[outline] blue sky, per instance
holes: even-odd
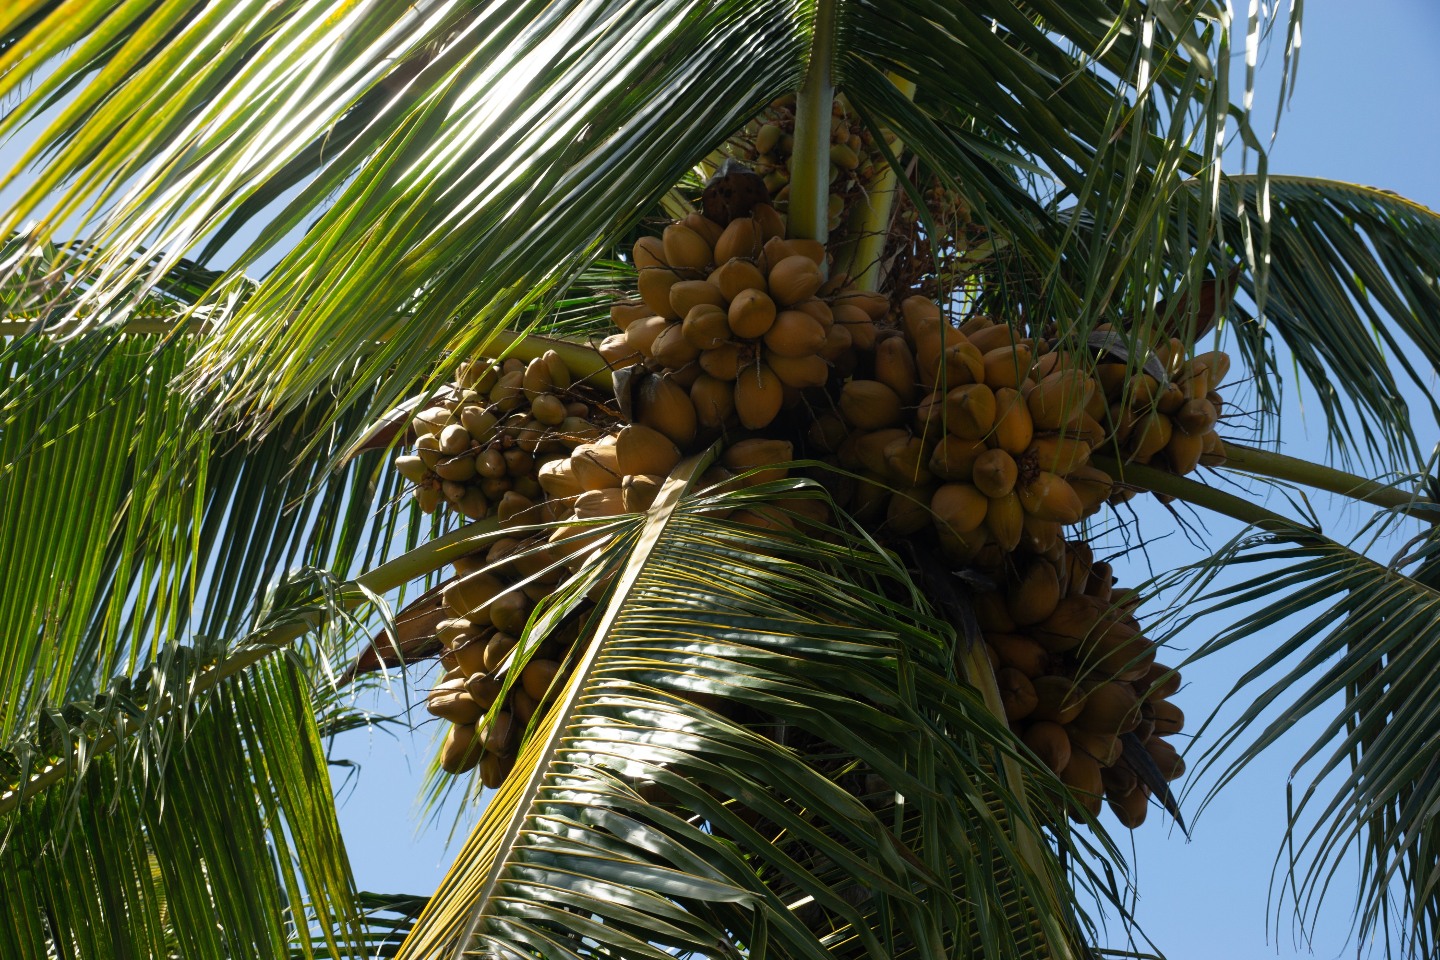
[[[1387,188],[1440,211],[1440,174],[1434,160],[1440,150],[1440,65],[1435,52],[1440,36],[1440,4],[1415,0],[1381,0],[1364,4],[1307,3],[1296,94],[1282,117],[1271,157],[1271,173],[1324,177]],[[1292,922],[1294,912],[1270,900],[1272,869],[1283,832],[1286,776],[1313,723],[1296,729],[1293,736],[1230,785],[1197,817],[1190,841],[1152,821],[1134,833],[1138,886],[1137,918],[1171,960],[1238,960],[1298,956],[1325,958],[1353,955],[1358,944],[1348,943],[1355,874],[1339,875],[1308,943]],[[1211,709],[1241,669],[1269,647],[1266,636],[1256,636],[1253,645],[1209,666],[1187,670],[1188,687],[1175,700],[1186,710],[1188,730]],[[1311,459],[1324,459],[1323,426],[1312,414],[1307,420],[1305,396],[1287,394],[1282,437],[1286,453]],[[1313,503],[1332,535],[1351,534],[1367,511],[1324,496]],[[1262,128],[1270,128],[1281,49],[1277,43],[1262,66],[1257,108]],[[1211,543],[1218,546],[1236,530],[1233,525],[1207,523]],[[1423,447],[1440,441],[1433,424],[1417,425]]]

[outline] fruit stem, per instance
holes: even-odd
[[[719,441],[681,461],[670,473],[651,507],[647,510],[641,530],[625,562],[606,591],[608,597],[568,681],[550,713],[554,718],[544,739],[537,737],[517,757],[517,768],[529,771],[524,788],[508,798],[507,811],[531,811],[562,744],[561,732],[570,729],[577,706],[586,692],[592,672],[606,650],[612,633],[642,575],[653,560],[657,543],[676,515],[678,504],[701,474],[714,462],[722,447]],[[483,907],[473,912],[458,943],[470,943],[499,885],[505,880],[505,868],[491,870],[471,902]],[[509,816],[495,849],[508,853],[530,821],[528,816]],[[433,919],[427,909],[420,922]],[[452,880],[448,872],[441,886]]]
[[[341,585],[335,593],[335,607],[311,609],[279,624],[258,631],[238,646],[231,655],[198,673],[187,688],[192,696],[208,691],[317,628],[341,610],[351,611],[372,597],[392,590],[473,552],[481,541],[501,535],[497,519],[493,517],[467,524]],[[178,699],[167,694],[144,706],[140,720],[120,718],[115,725],[82,745],[89,759],[114,748],[121,738],[141,731],[151,722],[189,703],[190,697]],[[0,819],[22,802],[66,778],[74,768],[74,754],[56,760],[29,776],[25,782],[0,792]]]
[[[549,350],[554,350],[564,362],[575,381],[588,381],[609,386],[613,374],[606,361],[592,345],[586,343],[542,336],[509,330],[500,330],[493,333],[477,350],[488,355],[503,352],[504,357],[515,357],[526,361],[539,358]]]
[[[1387,508],[1408,511],[1417,505],[1434,506],[1434,501],[1398,488],[1367,479],[1327,466],[1269,451],[1227,442],[1225,446],[1226,458],[1223,468],[1255,476],[1293,482]]]
[[[834,54],[836,26],[833,0],[820,0],[816,5],[815,28],[806,75],[797,94],[793,150],[789,162],[790,169],[788,219],[788,235],[825,242],[828,237],[829,152],[834,94],[831,71]]]
[[[182,321],[174,319],[173,314],[164,316],[132,317],[119,327],[123,333],[136,335],[169,334],[183,323],[186,333],[193,334],[209,333],[208,321],[197,317]],[[51,326],[37,326],[35,321],[11,315],[0,320],[0,338],[34,335],[53,337],[62,337],[77,333],[82,327],[84,320],[74,320]]]
[[[508,330],[500,330],[493,333],[478,350],[505,351],[505,356],[527,360],[536,359],[552,348],[565,362],[576,380],[594,380],[608,384],[612,372],[602,356],[589,344]],[[163,317],[144,317],[127,320],[120,328],[122,333],[136,335],[169,334],[183,323],[187,333],[206,333],[204,321],[199,319],[181,320]],[[0,338],[30,334],[46,336],[62,336],[79,330],[78,324],[69,323],[58,326],[37,329],[30,320],[0,319]]]
[[[848,240],[837,258],[838,268],[850,275],[853,287],[866,291],[878,291],[882,283],[882,258],[889,235],[898,193],[898,169],[886,163],[852,211],[847,226]],[[889,78],[907,99],[913,99],[916,87],[912,81],[890,74]],[[892,154],[898,159],[904,148],[903,143],[897,139],[891,145]]]

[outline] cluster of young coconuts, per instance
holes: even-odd
[[[483,519],[495,508],[512,514],[542,497],[537,477],[538,463],[565,453],[586,440],[597,438],[613,419],[591,385],[573,382],[570,370],[553,350],[527,363],[515,358],[462,363],[452,384],[412,418],[413,452],[395,458],[396,469],[414,484],[415,497],[422,511],[432,514],[443,501],[470,520]]]
[[[828,193],[827,208],[828,229],[833,235],[842,232],[848,210],[887,165],[883,152],[877,148],[873,135],[841,94],[833,101],[829,139]],[[761,176],[778,209],[784,210],[788,203],[790,175],[789,163],[794,147],[795,117],[795,96],[791,95],[776,100],[725,144],[724,151],[727,155],[744,162]],[[886,133],[886,141],[893,142],[893,135]]]
[[[1075,804],[1098,816],[1103,796],[1121,824],[1132,829],[1144,822],[1153,790],[1183,774],[1184,762],[1166,738],[1181,733],[1184,713],[1167,699],[1180,689],[1179,672],[1156,662],[1157,646],[1143,635],[1133,612],[1141,597],[1132,591],[1118,592],[1110,563],[1095,560],[1089,544],[1080,539],[1066,542],[1058,562],[1042,555],[1016,556],[999,591],[979,597],[976,612],[1009,724],[1018,735],[1068,786]]]
[[[1179,711],[1165,700],[1178,688],[1178,674],[1159,666],[1131,611],[1138,600],[1113,597],[1110,569],[1062,531],[1130,493],[1088,462],[1097,448],[1180,473],[1224,455],[1214,428],[1221,406],[1215,390],[1229,364],[1222,353],[1189,358],[1179,341],[1161,344],[1141,370],[1092,347],[1025,335],[1006,322],[979,315],[958,322],[927,297],[910,297],[895,305],[882,295],[848,289],[845,276],[826,278],[826,249],[816,241],[785,237],[783,217],[763,203],[723,224],[695,213],[634,245],[640,297],[611,308],[618,331],[599,346],[623,395],[612,401],[576,379],[553,352],[530,362],[484,360],[461,365],[450,393],[414,417],[415,452],[396,461],[427,510],[443,501],[471,518],[493,510],[514,535],[460,564],[443,597],[449,617],[438,626],[445,672],[426,702],[431,713],[451,722],[440,765],[453,774],[478,766],[487,787],[502,783],[529,723],[563,685],[577,636],[524,637],[529,612],[568,574],[554,544],[584,540],[582,521],[646,510],[680,458],[721,438],[727,449],[701,483],[753,482],[786,476],[785,462],[803,458],[826,465],[807,472],[883,543],[904,540],[994,577],[996,591],[981,597],[979,611],[1009,719],[1017,732],[1070,786],[1076,804],[1097,812],[1104,795],[1127,827],[1141,822],[1155,777],[1177,777],[1184,766],[1164,738],[1179,731]],[[828,519],[823,501],[796,498],[781,509],[736,512],[730,520],[776,527]],[[1118,746],[1135,740],[1149,764]]]

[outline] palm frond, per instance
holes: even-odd
[[[130,740],[130,749],[94,758],[72,790],[51,790],[0,818],[0,906],[6,955],[98,958],[139,956],[290,957],[291,942],[313,925],[323,954],[344,957],[361,938],[352,879],[334,808],[321,745],[308,702],[308,680],[285,658],[270,657],[187,709],[152,726],[147,737]],[[156,749],[157,741],[180,740],[174,749]],[[301,953],[314,957],[307,932]]]
[[[1428,398],[1427,420],[1440,423],[1440,405],[1433,400],[1433,373],[1440,365],[1440,336],[1435,321],[1440,315],[1440,215],[1389,191],[1315,178],[1271,175],[1263,184],[1250,177],[1226,179],[1222,193],[1226,245],[1219,254],[1223,263],[1257,256],[1256,237],[1267,230],[1268,281],[1261,283],[1259,273],[1241,277],[1258,315],[1240,314],[1233,330],[1257,378],[1256,388],[1263,409],[1279,410],[1279,372],[1269,343],[1276,338],[1283,342],[1300,375],[1318,398],[1331,441],[1342,454],[1360,451],[1392,470],[1412,471],[1425,461],[1418,449],[1415,416],[1405,396]]]
[[[76,317],[88,287],[90,265],[103,253],[91,245],[79,241],[37,243],[27,233],[15,233],[0,245],[0,333],[5,337],[44,332],[53,336],[73,332],[73,327],[99,327],[124,323],[132,331],[141,322],[152,319],[172,326],[183,326],[185,311],[207,296],[218,309],[209,308],[192,320],[191,329],[199,330],[208,325],[223,325],[228,312],[248,295],[253,284],[239,276],[228,281],[229,294],[220,295],[217,286],[223,275],[182,257],[162,274],[144,282],[134,282],[129,289],[113,299],[117,309],[109,313]],[[130,253],[131,264],[139,266],[156,265],[158,257],[143,247]],[[73,318],[69,326],[62,321],[65,317]]]
[[[1256,658],[1227,699],[1240,705],[1237,717],[1213,737],[1201,756],[1203,767],[1216,773],[1212,794],[1309,715],[1324,725],[1291,771],[1293,791],[1285,849],[1277,866],[1277,890],[1304,924],[1316,919],[1335,881],[1355,869],[1354,854],[1360,854],[1356,911],[1359,942],[1384,942],[1390,956],[1432,956],[1440,933],[1440,877],[1435,860],[1440,838],[1440,769],[1437,765],[1440,705],[1433,678],[1440,667],[1440,587],[1435,574],[1440,543],[1433,526],[1415,539],[1388,565],[1306,530],[1239,537],[1200,567],[1186,621],[1222,614],[1229,625],[1194,655],[1207,658],[1262,635],[1281,638]],[[1232,574],[1254,567],[1257,573],[1232,584],[1215,585],[1220,569]]]
[[[341,948],[354,951],[342,955],[347,960],[387,960],[394,957],[427,901],[427,897],[405,894],[384,894],[362,891],[355,895],[355,902],[360,912],[359,922],[362,926],[362,938],[353,944],[343,944]],[[308,945],[298,937],[291,953],[292,960],[301,960],[325,949],[327,945],[321,932],[311,932]]]
[[[0,135],[32,120],[54,90],[73,83],[73,102],[41,132],[32,159],[49,150],[45,171],[9,214],[13,222],[58,203],[34,240],[42,243],[67,210],[94,224],[87,302],[103,306],[170,269],[184,253],[248,220],[264,227],[232,266],[237,275],[268,251],[294,247],[192,364],[192,389],[214,408],[263,426],[309,402],[337,368],[353,371],[353,383],[424,381],[436,346],[466,352],[557,291],[766,101],[795,86],[806,68],[817,17],[834,18],[837,44],[831,72],[862,114],[898,131],[928,165],[962,188],[987,221],[1044,264],[1079,237],[1044,211],[1056,187],[1104,225],[1085,276],[1049,283],[1030,307],[1088,324],[1107,309],[1125,265],[1137,277],[1153,274],[1161,246],[1150,225],[1183,174],[1210,178],[1228,108],[1224,78],[1228,20],[1209,6],[990,2],[963,10],[930,1],[882,11],[870,4],[656,0],[640,5],[591,2],[405,6],[389,17],[341,4],[247,2],[224,13],[186,4],[134,4],[29,22],[26,46],[36,48],[8,74],[0,94],[50,70],[0,128]],[[403,396],[397,384],[373,398],[371,417]],[[917,83],[917,101],[897,96],[888,73]],[[354,388],[337,395],[337,411],[372,399]],[[132,258],[142,241],[167,252],[156,263]],[[1043,171],[1054,180],[1021,184],[1019,168]],[[122,181],[127,191],[102,212],[101,202]],[[1203,202],[1191,222],[1210,229]],[[21,30],[19,13],[0,32]]]
[[[474,534],[492,531],[495,523],[480,522],[436,540],[344,584],[313,569],[296,573],[264,599],[252,630],[241,640],[204,651],[169,644],[157,662],[134,678],[118,678],[96,698],[46,710],[27,738],[9,742],[0,756],[0,864],[27,895],[10,897],[16,935],[49,942],[59,956],[313,956],[352,957],[376,943],[394,945],[407,917],[359,917],[326,768],[321,719],[343,722],[330,669],[347,622],[359,622],[355,609],[472,549]],[[119,889],[89,906],[106,878],[90,876],[113,869]],[[90,945],[104,929],[104,948]]]
[[[597,343],[616,329],[608,309],[623,292],[635,290],[638,274],[632,263],[611,259],[596,261],[587,267],[554,302],[552,310],[537,320],[523,322],[523,327],[538,335]]]
[[[910,39],[886,36],[883,25],[869,23],[862,56],[873,59],[872,79],[884,69],[917,82],[915,107],[886,90],[884,102],[846,88],[852,100],[874,109],[878,121],[895,129],[926,165],[966,197],[978,224],[1022,249],[1041,272],[1034,278],[1000,277],[1012,289],[1007,306],[1040,327],[1053,321],[1082,333],[1101,320],[1153,306],[1156,277],[1173,273],[1182,292],[1202,283],[1201,256],[1165,248],[1164,219],[1177,204],[1180,183],[1194,176],[1213,194],[1219,174],[1218,142],[1227,123],[1230,26],[1227,14],[1215,5],[1196,4],[1181,12],[1168,4],[1130,5],[1122,10],[1107,3],[1018,5],[999,2],[958,8],[938,3],[869,10],[872,17],[905,19]],[[1207,239],[1219,229],[1213,200],[1204,188],[1188,204],[1186,223]],[[1235,110],[1233,121],[1245,129],[1246,116]],[[1081,219],[1094,226],[1089,232],[1075,229]],[[922,49],[914,49],[917,36],[927,37]]]
[[[967,949],[978,957],[1082,956],[1079,929],[1059,860],[1047,845],[1038,863],[1019,854],[1022,836],[1040,837],[1034,815],[1065,818],[1045,797],[1046,782],[973,690],[956,681],[954,630],[925,612],[924,600],[891,559],[861,538],[842,534],[838,544],[765,532],[716,519],[709,510],[773,501],[783,491],[759,486],[747,494],[681,496],[688,465],[683,464],[648,515],[616,524],[571,589],[576,597],[603,588],[569,680],[532,735],[400,954],[408,958],[474,950],[501,956],[671,955],[936,956]],[[1018,763],[1030,792],[1004,775],[1004,760]]]
[[[1435,318],[1440,315],[1440,214],[1388,191],[1329,179],[1273,175],[1226,176],[1213,185],[1194,178],[1179,184],[1158,243],[1168,259],[1153,273],[1125,283],[1132,306],[1113,318],[1127,330],[1147,338],[1177,336],[1188,344],[1222,320],[1215,336],[1233,335],[1249,375],[1259,434],[1275,433],[1281,409],[1285,366],[1292,363],[1302,388],[1315,391],[1333,452],[1345,464],[1358,454],[1387,471],[1414,473],[1424,462],[1415,423],[1440,423],[1440,406],[1432,396],[1431,374],[1440,360]],[[1223,302],[1186,293],[1195,289],[1182,274],[1194,271],[1205,282],[1223,284],[1228,294]],[[1071,209],[1077,232],[1095,243],[1105,228],[1086,211]],[[1060,261],[1067,276],[1093,269],[1088,252],[1066,252]],[[1197,221],[1197,204],[1213,191],[1219,202],[1213,227]],[[1429,409],[1412,410],[1409,398],[1419,398]]]
[[[0,653],[4,706],[0,710],[0,744],[33,722],[47,703],[93,697],[116,673],[131,674],[160,657],[167,645],[184,641],[208,648],[244,632],[257,613],[257,599],[291,567],[334,568],[343,578],[383,557],[398,519],[400,480],[371,454],[330,475],[323,460],[298,456],[323,413],[301,413],[262,441],[246,441],[205,427],[206,416],[173,389],[173,381],[196,350],[193,338],[126,335],[110,326],[59,344],[28,335],[5,342],[0,404],[0,556],[8,586],[0,601],[0,628],[8,639]]]
[[[81,195],[154,163],[98,241],[115,250],[157,230],[157,245],[182,252],[195,244],[313,137],[331,133],[325,171],[272,220],[251,253],[266,248],[316,210],[330,208],[271,276],[248,316],[212,354],[233,360],[242,341],[276,356],[321,346],[312,337],[335,323],[344,330],[331,357],[317,357],[326,370],[379,335],[391,340],[365,362],[378,372],[399,358],[416,365],[416,346],[434,341],[452,315],[468,316],[503,296],[502,313],[526,307],[594,251],[598,234],[644,209],[643,198],[660,194],[770,90],[778,89],[799,64],[794,25],[779,3],[752,3],[716,11],[698,3],[656,3],[649,10],[535,3],[462,11],[452,4],[401,11],[392,21],[315,4],[259,5],[195,18],[156,46],[156,59],[116,92],[109,126],[78,111],[51,126],[50,140],[81,123],[88,138],[104,133],[129,156],[62,153],[12,214],[19,219],[64,177],[79,174]],[[439,51],[379,116],[348,140],[334,140],[335,125],[366,92],[432,47]],[[169,61],[222,43],[226,49],[189,93],[167,88],[154,71]],[[195,186],[208,181],[219,191],[195,208],[178,216],[158,195],[181,182]],[[290,409],[297,396],[286,382],[264,387],[242,372],[230,397],[279,394],[279,409]],[[767,46],[758,79],[735,70],[731,49]],[[393,319],[422,287],[436,291],[423,301],[422,320],[397,328]],[[549,70],[558,81],[510,104],[520,79]],[[346,270],[294,287],[300,272],[311,274],[316,258]],[[170,98],[162,119],[129,112],[154,97]],[[233,161],[242,140],[261,152],[242,170]],[[103,288],[128,269],[114,261],[98,273]],[[348,63],[341,75],[299,67],[325,62]],[[601,143],[615,156],[599,167],[590,162]],[[81,66],[79,56],[56,68],[56,77]],[[227,141],[226,150],[207,149],[217,136]],[[298,305],[309,322],[297,324],[291,315]],[[292,119],[265,124],[259,114]]]

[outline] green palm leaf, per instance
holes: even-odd
[[[321,736],[357,723],[353,708],[338,702],[329,665],[354,609],[473,548],[475,529],[454,532],[343,585],[315,571],[303,571],[266,597],[253,630],[221,660],[171,645],[155,665],[132,679],[116,679],[100,697],[45,712],[26,738],[8,743],[0,759],[0,864],[16,943],[53,942],[61,956],[359,956],[368,944],[391,954],[410,923],[406,916],[362,916],[360,911],[414,914],[415,903],[384,906],[356,898],[339,829]]]
[[[193,339],[127,335],[108,327],[56,346],[31,336],[4,341],[4,361],[13,372],[0,389],[0,557],[7,572],[7,590],[0,597],[0,626],[8,640],[0,651],[1,743],[34,721],[46,702],[90,697],[118,673],[132,674],[181,640],[210,649],[243,632],[258,611],[257,598],[291,567],[333,568],[345,575],[372,565],[388,549],[383,538],[394,526],[398,479],[369,454],[335,474],[298,455],[322,414],[301,412],[264,440],[248,442],[205,426],[205,411],[192,407],[172,386],[197,347]]]
[[[353,886],[306,685],[295,663],[273,656],[226,683],[202,701],[152,725],[126,748],[94,759],[71,790],[50,790],[0,817],[0,910],[6,921],[0,934],[6,956],[100,958],[137,956],[288,957],[297,931],[313,925],[323,954],[339,955],[360,938]],[[301,943],[303,956],[315,956],[308,936]]]
[[[76,81],[75,102],[45,129],[32,156],[51,149],[45,172],[10,213],[14,224],[58,201],[57,210],[93,210],[94,243],[105,254],[90,265],[89,303],[106,305],[138,279],[159,277],[186,251],[252,217],[264,229],[232,267],[242,271],[268,251],[291,247],[254,295],[194,360],[192,386],[226,414],[266,423],[309,402],[336,369],[354,370],[353,384],[424,380],[437,344],[464,352],[559,289],[761,104],[799,83],[822,22],[835,25],[827,68],[861,113],[898,131],[926,164],[959,186],[985,220],[1043,263],[1081,238],[1040,211],[1057,187],[1104,225],[1086,274],[1045,285],[1033,309],[1057,305],[1078,323],[1098,322],[1127,263],[1136,277],[1152,273],[1162,247],[1149,224],[1191,171],[1211,180],[1216,138],[1207,134],[1226,114],[1224,71],[1202,53],[1213,12],[1196,10],[1194,23],[1164,5],[985,3],[965,10],[923,1],[883,11],[866,4],[656,0],[639,6],[595,2],[402,6],[389,15],[342,4],[248,4],[225,11],[137,1],[112,10],[87,4],[84,16],[36,21],[18,13],[0,29],[38,48],[5,77],[0,96],[45,65],[52,70],[0,127],[0,135],[33,118],[53,88]],[[357,387],[339,393],[337,411],[368,401],[374,414],[403,396],[398,387],[371,398]],[[173,252],[157,264],[138,263],[132,255],[142,241]],[[103,217],[97,204],[114,184],[129,180],[128,193]],[[188,56],[205,63],[177,86],[174,66]],[[917,84],[919,100],[898,96],[890,74]],[[313,177],[281,206],[280,192],[307,173]],[[1054,178],[1021,184],[1016,164]],[[1139,161],[1155,171],[1141,179],[1125,172]]]
[[[436,357],[468,354],[503,329],[593,333],[612,255],[643,216],[682,208],[712,147],[771,98],[826,73],[871,126],[899,133],[921,171],[960,191],[987,236],[959,296],[1082,336],[1097,322],[1129,317],[1137,337],[1168,323],[1190,331],[1206,319],[1175,307],[1240,260],[1252,266],[1231,316],[1262,407],[1278,398],[1277,334],[1319,396],[1336,446],[1409,470],[1420,458],[1402,391],[1438,365],[1436,216],[1379,190],[1298,178],[1222,177],[1217,159],[1228,127],[1259,143],[1229,98],[1230,19],[1216,4],[980,0],[972,4],[664,0],[405,4],[20,0],[0,11],[0,95],[17,101],[0,131],[39,130],[21,166],[39,171],[0,229],[41,218],[1,254],[5,380],[0,393],[0,563],[16,577],[0,604],[0,744],[46,725],[60,739],[86,719],[53,704],[94,697],[115,672],[164,662],[182,637],[222,647],[256,618],[255,597],[287,567],[333,568],[342,579],[381,555],[398,525],[393,476],[364,455],[333,476],[319,452],[344,449],[367,421],[435,381]],[[1027,764],[956,671],[952,637],[881,551],[853,535],[793,540],[721,523],[676,489],[663,508],[618,523],[567,603],[611,577],[591,647],[412,939],[411,951],[474,946],[551,955],[704,953],[1080,955],[1069,886],[1033,825],[1053,784]],[[1342,695],[1346,707],[1310,755],[1292,835],[1314,867],[1296,882],[1311,910],[1348,849],[1366,849],[1363,931],[1401,929],[1401,951],[1433,952],[1438,919],[1434,771],[1420,764],[1431,742],[1434,583],[1399,562],[1388,570],[1325,540],[1288,535],[1236,544],[1215,563],[1280,562],[1291,572],[1208,595],[1262,605],[1213,648],[1294,614],[1310,618],[1283,650],[1244,678],[1265,692],[1215,749],[1231,748],[1287,695],[1301,713]],[[217,908],[181,856],[155,872],[170,825],[157,784],[197,817],[214,803],[169,774],[181,768],[255,797],[255,810],[323,821],[318,794],[268,800],[247,768],[300,772],[304,757],[266,763],[264,721],[231,736],[206,725],[262,706],[201,697],[174,724],[143,727],[157,749],[94,762],[83,790],[10,819],[39,851],[76,809],[75,844],[37,884],[4,891],[32,948],[60,924],[78,952],[101,920],[132,914],[138,953],[172,951],[171,913]],[[293,878],[247,818],[240,856],[224,880],[258,890],[191,951],[305,949],[305,900],[344,872],[320,853]],[[164,317],[165,342],[116,336],[135,317]],[[230,762],[188,767],[190,744],[217,744]],[[94,905],[64,887],[78,877],[105,884]],[[1256,757],[1280,730],[1268,726],[1234,764]],[[1082,844],[1061,823],[1052,840],[1067,855]],[[258,284],[242,275],[278,254],[281,262]],[[78,226],[86,243],[56,241]]]
[[[427,901],[427,897],[401,894],[381,894],[362,891],[355,896],[356,904],[362,912],[360,921],[363,925],[363,940],[354,944],[352,953],[343,955],[352,960],[387,960],[395,955]],[[322,935],[312,934],[311,949],[318,952],[327,946]],[[308,955],[304,943],[298,943],[292,949],[292,957],[297,959]]]
[[[1440,215],[1393,193],[1369,187],[1313,178],[1272,175],[1262,183],[1253,177],[1226,178],[1221,192],[1225,243],[1214,250],[1214,263],[1222,274],[1234,263],[1248,260],[1258,273],[1241,275],[1241,284],[1250,300],[1237,306],[1233,331],[1256,376],[1256,392],[1261,410],[1278,410],[1280,373],[1271,341],[1280,339],[1305,381],[1317,395],[1331,439],[1342,453],[1360,450],[1388,468],[1409,472],[1424,462],[1406,395],[1428,398],[1430,420],[1440,422],[1440,409],[1432,395],[1432,374],[1440,363],[1440,338],[1434,322],[1440,308]],[[1258,256],[1268,259],[1267,270],[1259,270]]]
[[[1357,911],[1360,940],[1384,937],[1389,955],[1431,956],[1440,932],[1440,874],[1436,868],[1437,822],[1434,811],[1440,806],[1435,750],[1440,703],[1432,678],[1440,667],[1440,592],[1436,578],[1440,541],[1432,528],[1415,539],[1388,566],[1306,530],[1239,537],[1204,564],[1185,623],[1214,614],[1224,615],[1230,625],[1195,654],[1196,658],[1214,655],[1265,632],[1281,639],[1249,668],[1227,699],[1243,702],[1237,717],[1214,737],[1200,756],[1204,767],[1216,770],[1212,793],[1258,759],[1302,718],[1314,714],[1325,726],[1290,771],[1294,788],[1282,875],[1287,898],[1302,920],[1315,918],[1337,876],[1352,870],[1354,853],[1362,853]],[[1221,569],[1231,574],[1253,566],[1261,573],[1233,584],[1206,588]]]

